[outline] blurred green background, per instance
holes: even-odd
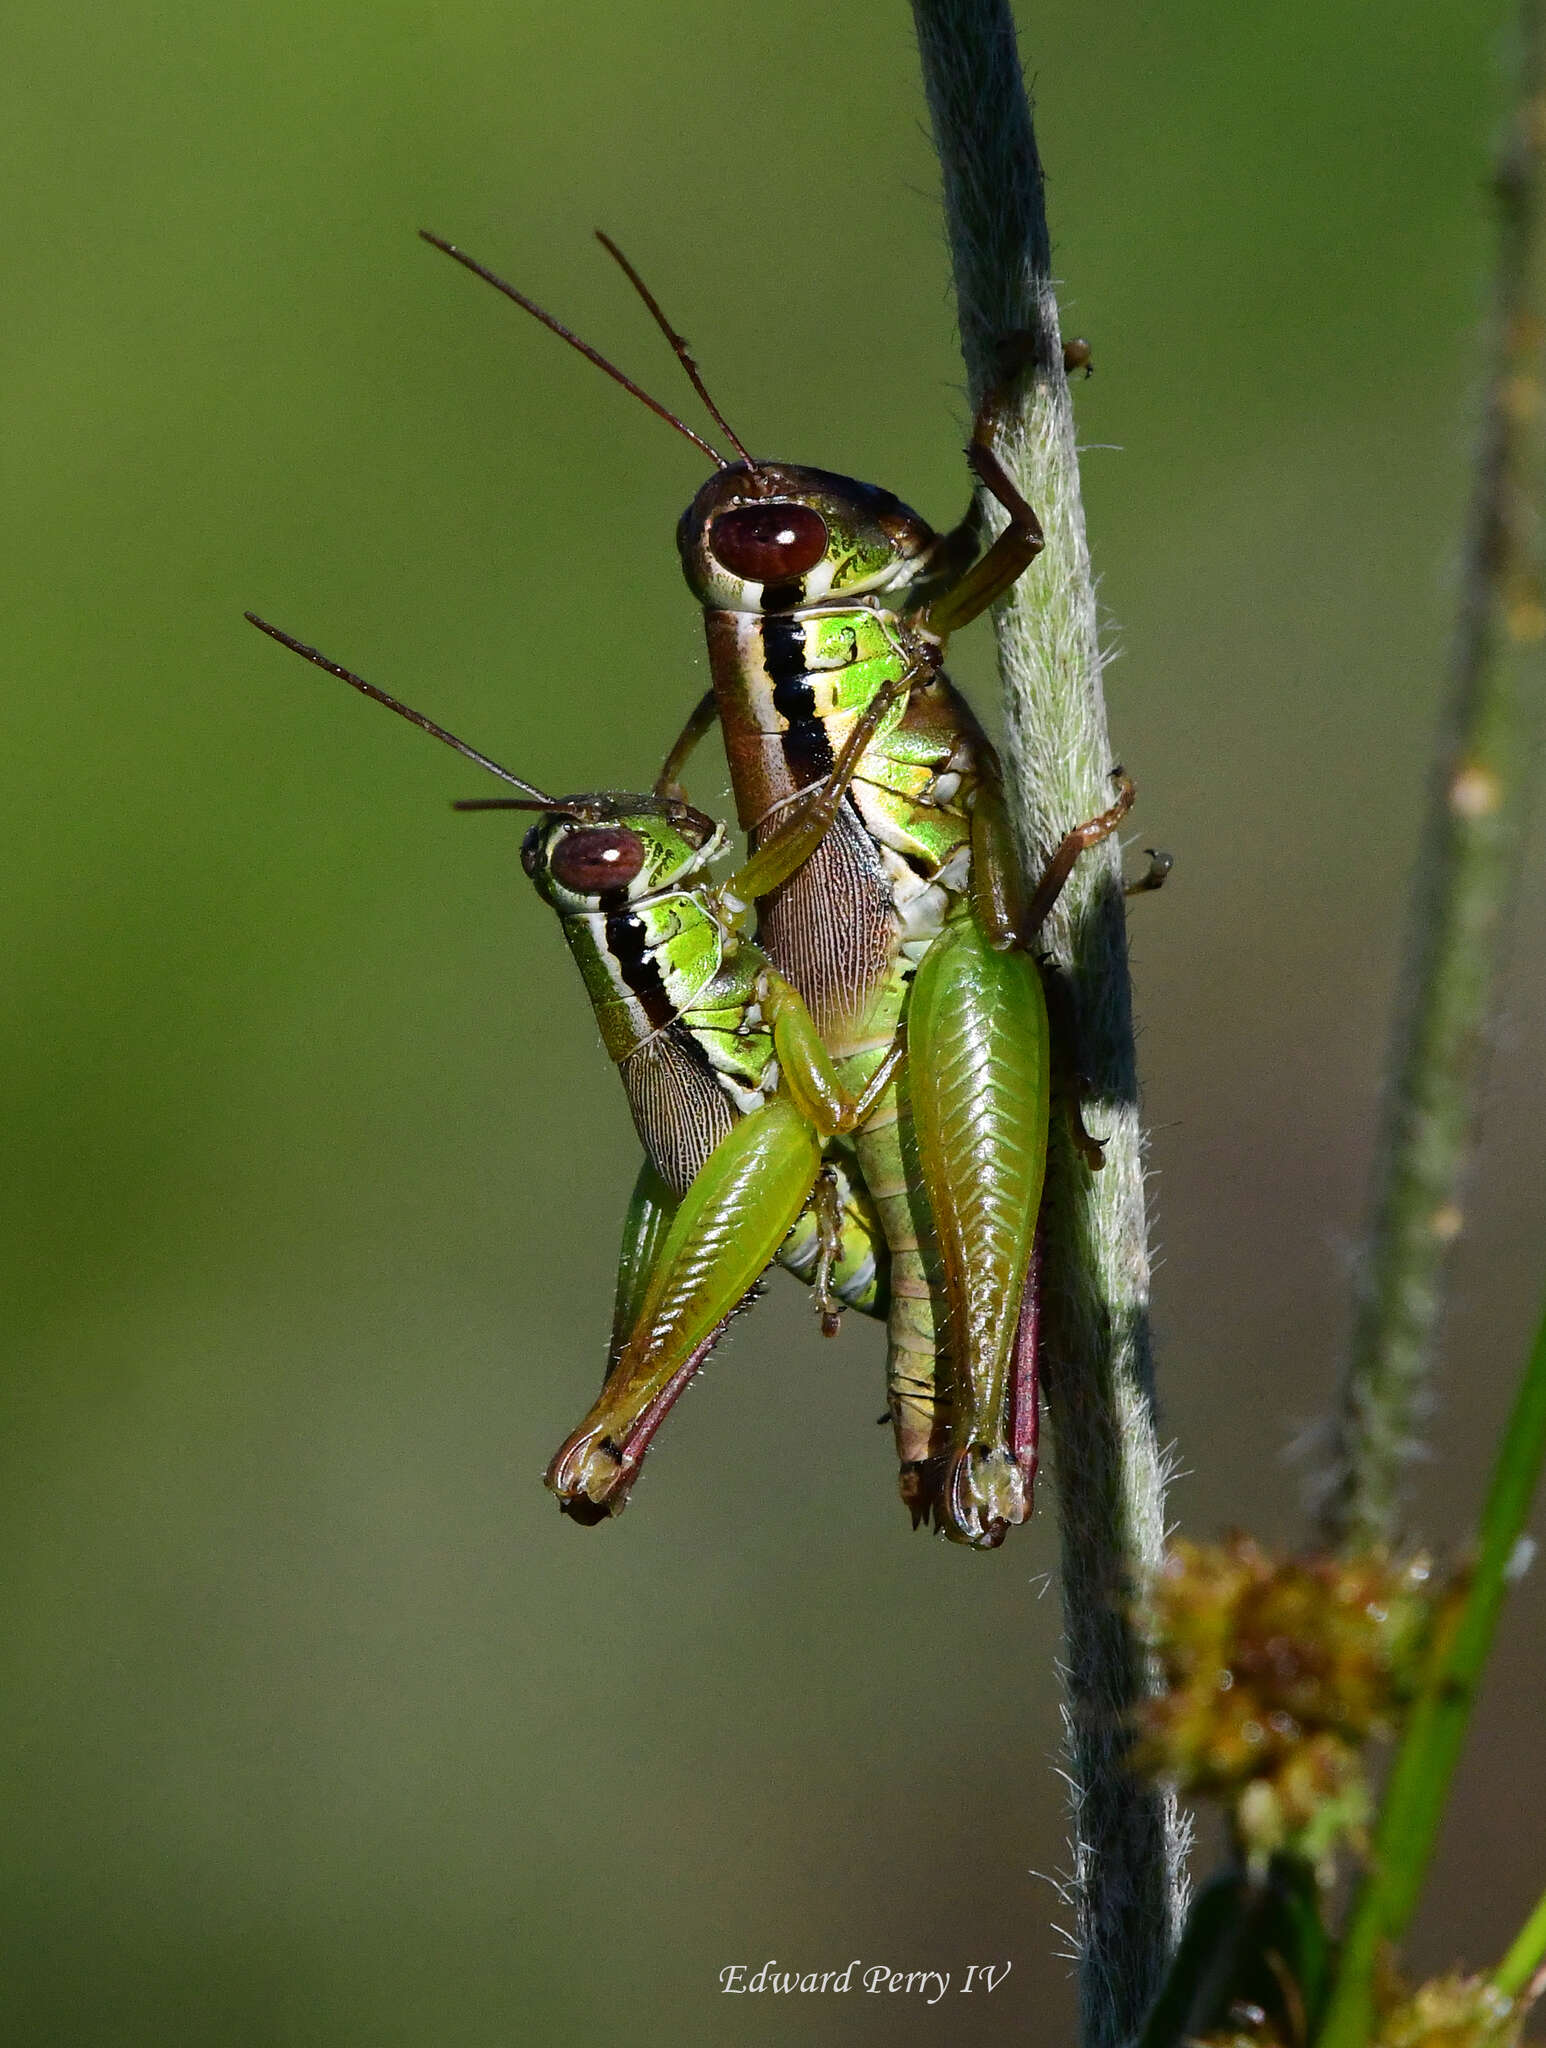
[[[776,0],[760,8],[210,2],[198,10],[12,2],[3,32],[6,771],[7,1404],[0,2036],[20,2044],[481,2048],[506,2043],[964,2042],[1069,2038],[1057,1704],[1054,1516],[986,1559],[911,1535],[895,1499],[873,1330],[818,1345],[796,1289],[781,1284],[673,1419],[622,1522],[590,1532],[560,1520],[538,1474],[594,1391],[634,1138],[556,930],[519,875],[515,821],[451,816],[480,778],[245,627],[253,605],[552,787],[643,784],[704,676],[698,622],[675,569],[673,522],[701,475],[691,450],[413,234],[426,223],[479,251],[675,401],[671,363],[589,234],[604,222],[644,267],[752,446],[880,480],[941,521],[963,503],[961,379],[908,12]],[[1302,1479],[1283,1447],[1322,1406],[1345,1324],[1396,944],[1445,642],[1488,250],[1483,188],[1503,16],[1497,5],[1117,5],[1025,13],[1069,327],[1092,338],[1099,373],[1077,391],[1118,746],[1142,785],[1138,838],[1176,853],[1174,886],[1134,915],[1154,1175],[1161,1365],[1182,1525],[1294,1537]],[[1465,1530],[1542,1283],[1542,858],[1527,871],[1420,1520],[1439,1546]],[[1516,1597],[1417,1947],[1426,1965],[1496,1954],[1543,1878],[1541,1575]],[[724,2000],[715,1973],[773,1956],[797,1967],[1014,1965],[993,2000]],[[952,667],[983,698],[992,654],[982,628]],[[721,803],[724,771],[707,753],[695,787]]]

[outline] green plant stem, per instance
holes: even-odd
[[[1448,1250],[1463,1226],[1462,1190],[1495,971],[1517,873],[1521,819],[1541,712],[1546,622],[1540,575],[1540,508],[1546,480],[1546,324],[1543,320],[1542,149],[1546,134],[1546,14],[1541,0],[1522,0],[1514,104],[1494,174],[1498,246],[1483,418],[1463,562],[1450,698],[1438,745],[1415,885],[1388,1088],[1376,1158],[1367,1262],[1341,1384],[1322,1513],[1327,1540],[1353,1548],[1399,1541],[1405,1481],[1429,1406],[1429,1381]]]
[[[1316,2048],[1364,2048],[1371,2021],[1374,1977],[1382,1947],[1401,1938],[1415,1911],[1482,1672],[1506,1592],[1509,1575],[1546,1454],[1546,1321],[1543,1317],[1502,1441],[1480,1526],[1477,1560],[1462,1599],[1442,1615],[1421,1689],[1406,1723],[1376,1825],[1370,1864],[1352,1903],[1327,2016]]]
[[[1528,1920],[1494,1974],[1493,1987],[1510,1998],[1516,1998],[1527,1992],[1546,1960],[1546,1894],[1542,1895]]]
[[[1159,1561],[1164,1536],[1164,1468],[1156,1436],[1148,1323],[1149,1269],[1120,857],[1113,842],[1081,858],[1044,939],[1074,984],[1080,1023],[1080,1062],[1090,1082],[1090,1123],[1107,1145],[1105,1170],[1091,1176],[1055,1122],[1046,1262],[1045,1348],[1061,1522],[1067,1713],[1074,1806],[1076,1907],[1086,2048],[1111,2048],[1137,2034],[1173,1946],[1184,1901],[1183,1832],[1172,1798],[1131,1778],[1123,1767],[1132,1709],[1154,1681],[1133,1605]],[[1029,364],[1002,416],[997,451],[1045,527],[1047,549],[996,609],[1011,802],[1026,868],[1035,868],[1068,827],[1107,806],[1115,757],[1107,734],[1094,594],[1081,505],[1074,425],[1052,280],[1043,177],[1007,0],[913,0],[923,72],[938,155],[970,396],[974,406],[1002,374],[1004,339],[1023,336]]]

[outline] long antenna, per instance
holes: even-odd
[[[441,741],[477,765],[525,793],[533,802],[517,804],[512,800],[501,800],[509,806],[563,812],[569,807],[516,776],[421,713],[322,654],[319,650],[299,641],[249,610],[243,615],[256,628],[310,662],[355,687],[360,692]]]
[[[607,233],[597,228],[594,235],[622,269],[667,339],[702,402],[745,462],[751,466],[753,459],[709,393],[684,337],[673,328],[653,294],[631,262]]]
[[[420,229],[420,237],[493,286],[586,357],[705,453],[721,469],[729,466],[725,457],[674,413],[650,395],[611,362],[535,302],[452,243],[427,230]]]

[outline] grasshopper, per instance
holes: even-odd
[[[712,887],[704,870],[725,845],[725,828],[676,796],[598,792],[552,798],[350,670],[250,613],[261,631],[420,727],[523,793],[459,803],[458,810],[514,809],[540,813],[522,845],[522,867],[559,918],[628,1098],[646,1154],[625,1219],[608,1370],[600,1397],[551,1461],[545,1481],[571,1516],[587,1522],[621,1511],[650,1439],[774,1256],[812,1284],[829,1335],[843,1306],[885,1316],[887,1245],[861,1180],[833,1142],[858,1129],[889,1084],[901,1050],[896,1045],[854,1093],[841,1080],[801,997],[743,932],[758,892],[803,860],[840,800],[866,738],[859,731],[815,797],[726,882]]]
[[[688,437],[716,466],[681,518],[676,536],[688,585],[704,612],[713,681],[666,759],[656,790],[676,795],[686,759],[717,717],[723,732],[740,821],[758,850],[780,838],[783,818],[828,781],[855,734],[882,704],[831,826],[801,865],[764,894],[759,942],[804,999],[847,1086],[866,1087],[904,1031],[907,1057],[854,1141],[861,1170],[881,1216],[891,1255],[889,1394],[905,1503],[959,1541],[989,1549],[1029,1515],[1035,1467],[1036,1319],[1033,1255],[1047,1150],[1052,1047],[1047,995],[1030,947],[1081,851],[1113,833],[1133,802],[1133,784],[1118,769],[1114,804],[1067,834],[1024,901],[995,751],[942,667],[949,634],[975,619],[1026,570],[1044,545],[1041,526],[993,451],[998,400],[978,410],[967,455],[976,478],[1009,517],[1005,530],[982,552],[975,510],[941,534],[888,491],[823,469],[752,457],[712,399],[684,342],[617,245],[598,236],[635,287],[736,456],[732,461],[546,311],[453,245],[426,233],[425,239],[501,290]],[[1070,1103],[1087,1166],[1102,1160]]]

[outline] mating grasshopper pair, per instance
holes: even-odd
[[[996,755],[941,667],[945,639],[999,596],[1040,551],[1041,529],[992,451],[993,407],[978,415],[968,459],[1010,524],[980,556],[973,517],[939,535],[889,493],[829,472],[751,458],[709,396],[685,347],[629,264],[606,238],[740,459],[732,462],[529,299],[437,237],[426,237],[534,314],[693,441],[717,465],[678,527],[684,570],[706,618],[714,685],[691,715],[651,795],[544,796],[427,720],[274,628],[264,628],[524,791],[470,806],[539,810],[522,857],[539,890],[561,914],[647,1150],[624,1235],[609,1373],[598,1401],[549,1466],[548,1485],[579,1520],[617,1511],[659,1423],[775,1253],[813,1278],[829,1325],[839,1301],[888,1317],[888,1390],[907,1505],[959,1541],[990,1548],[1029,1514],[1036,1455],[1036,1234],[1047,1145],[1052,1037],[1042,978],[1029,947],[1081,850],[1111,833],[1133,800],[1124,776],[1112,808],[1067,834],[1027,904],[1021,900]],[[739,813],[756,851],[730,881],[714,889],[702,872],[724,834],[682,797],[677,777],[715,715],[722,723]],[[757,944],[744,933],[754,905],[762,909]]]

